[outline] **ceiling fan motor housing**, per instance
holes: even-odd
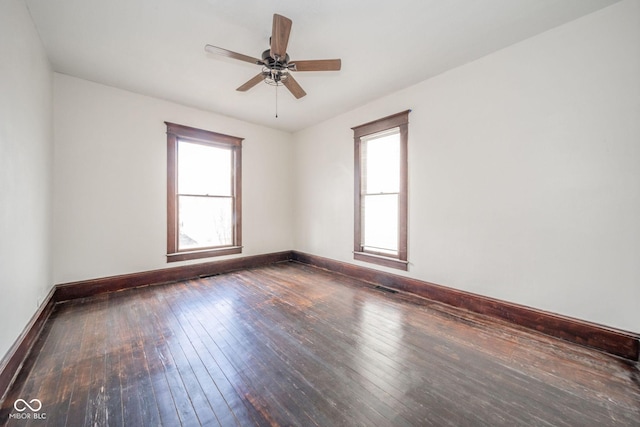
[[[264,65],[270,69],[275,70],[279,70],[279,71],[287,69],[287,66],[290,59],[289,55],[286,53],[284,58],[280,60],[273,59],[270,55],[270,50],[268,49],[262,53],[262,61]]]

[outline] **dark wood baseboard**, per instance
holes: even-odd
[[[289,261],[291,257],[291,250],[282,252],[234,258],[225,260],[193,264],[169,268],[108,277],[56,285],[54,298],[56,302],[61,302],[81,298],[89,297],[104,293],[118,291],[143,286],[166,283],[209,275],[213,275],[262,266],[279,262]]]
[[[54,296],[55,288],[52,288],[19,337],[14,343],[5,356],[0,362],[0,403],[4,400],[6,393],[16,377],[33,346],[38,339],[46,322],[53,311],[55,304]]]
[[[634,361],[639,361],[640,345],[640,334],[619,330],[601,325],[491,298],[373,269],[304,253],[292,251],[292,260],[335,272],[370,283],[403,291],[452,306],[468,310],[472,312],[504,320],[541,333],[602,351]]]
[[[431,300],[503,320],[551,336],[599,350],[637,362],[640,356],[640,335],[520,305],[499,300],[369,268],[295,251],[273,253],[203,263],[56,285],[50,292],[23,332],[0,363],[0,402],[17,375],[26,357],[39,336],[56,303],[142,286],[165,283],[263,266],[280,262],[295,261],[331,271],[374,284],[414,294]]]

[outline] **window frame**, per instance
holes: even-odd
[[[242,195],[241,179],[242,171],[242,138],[218,133],[168,122],[165,122],[167,130],[167,262],[173,262],[242,253]],[[183,250],[179,250],[178,201],[178,140],[215,147],[231,149],[232,153],[232,183],[233,211],[232,230],[233,236],[231,245]]]
[[[407,110],[351,128],[354,132],[354,252],[354,259],[375,264],[406,271],[408,270],[408,131],[408,116],[411,110]],[[398,255],[394,256],[365,249],[363,245],[362,202],[363,193],[362,176],[363,165],[361,164],[362,146],[363,137],[389,130],[399,127],[400,143],[400,186],[398,194]]]

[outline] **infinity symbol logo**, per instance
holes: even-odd
[[[25,411],[28,407],[31,411],[35,412],[39,412],[42,407],[42,402],[38,399],[33,399],[28,402],[30,403],[28,403],[23,399],[17,399],[14,403],[14,409],[19,412]],[[35,406],[31,406],[32,403]],[[19,403],[21,403],[20,407]]]

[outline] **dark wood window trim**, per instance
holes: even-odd
[[[354,194],[355,205],[354,210],[354,259],[406,271],[408,270],[407,240],[408,226],[408,116],[411,110],[408,110],[351,128],[354,132],[355,163],[354,174],[355,179]],[[361,176],[362,172],[361,163],[361,145],[363,137],[394,128],[399,128],[400,134],[400,186],[398,196],[399,207],[398,216],[398,256],[391,256],[365,249],[362,244],[362,189]]]
[[[243,138],[226,135],[172,123],[166,121],[167,131],[167,262],[171,262],[234,254],[242,253],[242,211],[241,202],[242,198],[241,183],[241,151]],[[233,243],[229,246],[204,248],[196,250],[179,251],[178,241],[177,182],[177,152],[179,139],[208,145],[228,148],[232,150],[234,164],[232,182],[233,188],[232,192],[233,200]]]

